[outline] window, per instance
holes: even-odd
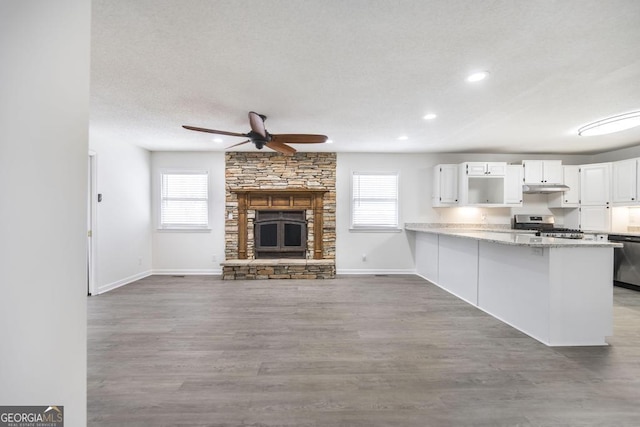
[[[352,229],[397,229],[398,225],[398,173],[366,173],[354,172],[352,176]]]
[[[161,173],[160,229],[208,229],[208,173],[204,171],[184,171],[182,172],[165,172]]]

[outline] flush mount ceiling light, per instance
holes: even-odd
[[[216,143],[221,143],[224,141],[220,138],[215,138],[212,140]]]
[[[477,72],[470,75],[466,78],[467,82],[478,82],[483,80],[487,78],[489,74],[489,72],[485,71],[479,71],[481,72]]]
[[[436,118],[437,116],[436,114],[430,113],[423,116],[424,121],[425,120],[432,120]]]
[[[397,138],[398,140],[403,141],[408,140],[408,136],[404,135],[400,136]]]
[[[333,140],[331,139],[329,139],[324,143],[328,144],[332,144],[333,142]]]
[[[578,129],[578,135],[583,136],[591,136],[609,134],[629,129],[640,125],[640,110],[610,117],[588,124]]]

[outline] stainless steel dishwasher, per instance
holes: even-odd
[[[608,236],[609,241],[622,243],[625,247],[621,248],[614,249],[614,283],[620,286],[640,291],[640,236],[617,235],[613,234]]]

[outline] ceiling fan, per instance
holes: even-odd
[[[324,135],[302,134],[270,134],[266,129],[264,123],[267,117],[252,111],[248,114],[251,130],[247,133],[237,133],[183,125],[182,127],[189,130],[230,136],[234,136],[248,138],[248,140],[227,147],[227,149],[251,142],[260,150],[265,146],[278,152],[287,155],[293,155],[297,150],[286,144],[291,144],[302,143],[306,144],[311,143],[323,143],[327,141],[328,137]]]

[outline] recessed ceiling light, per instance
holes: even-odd
[[[629,129],[635,127],[640,126],[640,110],[606,118],[586,125],[578,129],[578,135],[583,136],[589,136],[609,134]]]
[[[483,80],[488,77],[489,73],[486,71],[480,71],[482,72],[477,72],[470,75],[465,79],[469,82],[478,82]]]
[[[221,143],[224,141],[220,138],[214,138],[213,141],[217,143]]]
[[[428,114],[426,114],[423,118],[423,119],[428,120],[432,120],[436,118],[437,116],[436,114],[430,113]]]
[[[397,139],[402,141],[410,139],[407,137],[409,136],[403,135],[402,135],[397,138]]]

